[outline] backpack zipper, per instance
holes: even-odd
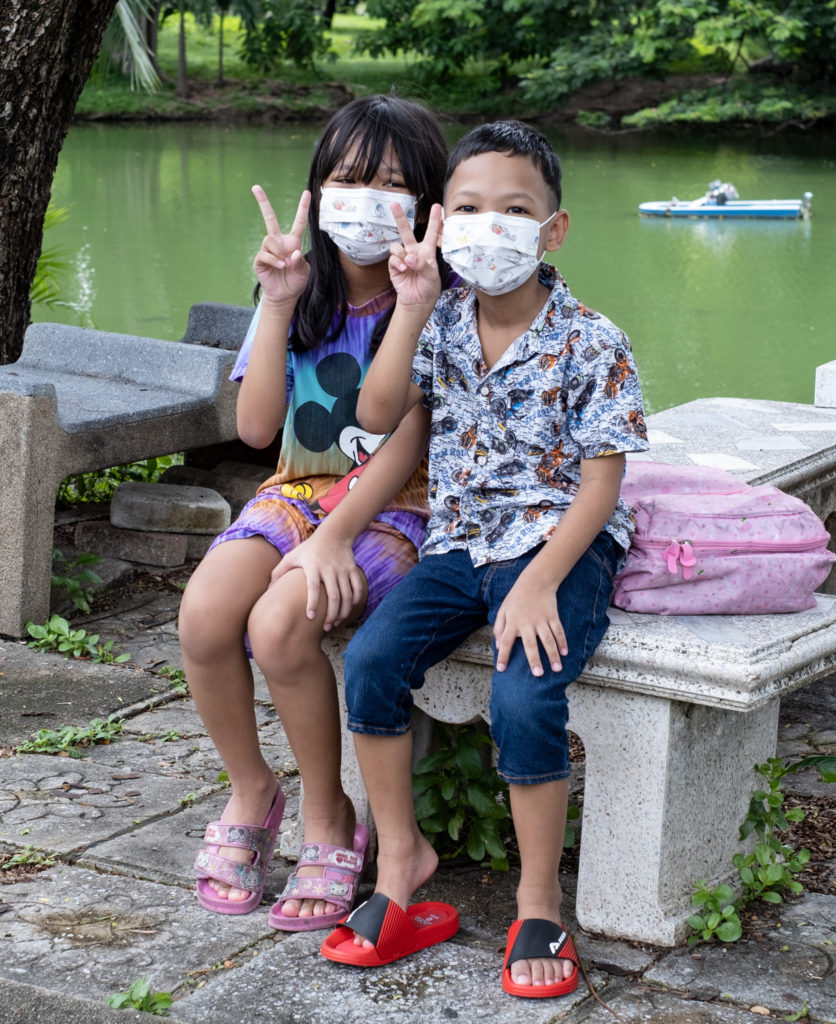
[[[645,538],[639,541],[635,546],[650,548],[662,548],[662,554],[670,574],[677,575],[678,571],[677,565],[682,566],[682,577],[685,582],[692,578],[692,568],[698,564],[693,545],[690,541],[658,541]],[[751,545],[744,543],[733,547],[724,541],[703,541],[695,546],[700,549],[721,550],[732,556],[741,553],[766,553],[785,552],[790,553],[818,549],[824,541],[820,538],[806,541],[786,542],[761,542]]]

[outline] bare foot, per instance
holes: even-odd
[[[334,816],[316,817],[304,810],[305,836],[304,843],[324,843],[341,847],[350,850],[354,850],[354,836],[356,820],[354,808],[350,800],[346,797],[343,804]],[[302,900],[286,900],[281,907],[281,914],[286,917],[311,917],[334,913],[341,909],[338,905],[322,900],[306,899]],[[314,865],[304,867],[297,867],[296,872],[299,877],[322,877],[324,868]]]
[[[242,790],[241,796],[234,792],[221,816],[222,823],[254,825],[262,826],[266,820],[276,795],[276,776],[270,776],[262,786],[249,786]],[[231,902],[242,902],[252,894],[248,891],[231,886],[215,879],[209,879],[209,885],[219,897],[227,899]],[[239,863],[251,863],[254,855],[251,851],[235,847],[219,847],[218,855]]]
[[[432,876],[438,866],[438,857],[433,847],[416,827],[416,831],[404,839],[388,840],[382,836],[378,836],[379,850],[377,861],[377,881],[374,891],[381,893],[406,910],[413,893]],[[355,944],[371,950],[374,946],[370,941],[355,933]]]

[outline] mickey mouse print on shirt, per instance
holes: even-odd
[[[320,392],[322,397],[311,398],[290,409],[287,426],[291,427],[298,445],[309,452],[326,454],[334,445],[349,461],[352,468],[335,483],[313,506],[329,513],[349,491],[386,435],[370,433],[362,428],[356,419],[356,408],[362,376],[362,367],[354,356],[346,352],[337,352],[323,356],[313,367],[309,364],[296,369],[296,391],[307,396]],[[311,387],[312,381],[301,379],[313,372],[317,386]]]

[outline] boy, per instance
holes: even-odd
[[[544,252],[560,249],[570,225],[562,208],[559,158],[543,136],[518,121],[478,126],[460,141],[451,154],[445,183],[442,252],[451,267],[470,285],[441,295],[434,253],[442,211],[435,207],[424,241],[418,245],[395,203],[403,246],[393,246],[388,269],[398,297],[391,322],[361,390],[357,418],[372,432],[388,432],[420,401],[431,418],[429,469],[431,516],[419,563],[356,634],[346,654],[346,696],[356,749],[379,835],[376,894],[326,940],[322,951],[328,958],[366,965],[387,962],[455,933],[455,921],[443,922],[445,903],[407,907],[411,894],[435,871],[437,856],[414,822],[411,787],[410,689],[422,686],[424,673],[486,621],[492,624],[496,651],[490,711],[500,773],[508,782],[521,863],[516,920],[510,928],[501,986],[515,996],[544,997],[568,994],[578,986],[577,954],[561,922],[558,875],[568,795],[567,685],[576,679],[605,632],[612,579],[630,542],[633,521],[619,496],[625,453],[647,448],[639,384],[628,341],[614,325],[573,298],[554,268],[539,261]]]

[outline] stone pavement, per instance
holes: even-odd
[[[191,701],[174,690],[160,668],[181,665],[176,635],[177,591],[160,589],[130,593],[114,610],[74,621],[131,653],[129,665],[102,666],[30,651],[22,642],[0,642],[0,853],[32,847],[56,858],[50,869],[0,886],[0,1024],[111,1024],[160,1018],[107,1008],[105,998],[147,974],[153,990],[175,994],[170,1020],[184,1024],[305,1024],[477,1022],[596,1024],[619,1019],[630,1024],[746,1024],[759,1019],[794,1019],[806,1009],[811,1020],[836,1024],[836,893],[803,895],[766,920],[760,934],[733,944],[660,949],[574,932],[590,982],[610,1011],[594,999],[584,979],[574,995],[557,1000],[519,1000],[502,993],[499,982],[505,931],[514,917],[515,873],[495,874],[477,867],[442,867],[418,896],[453,902],[461,914],[461,930],[453,940],[381,969],[368,971],[332,964],[317,955],[324,933],[278,934],[266,923],[269,897],[284,886],[300,794],[295,762],[262,680],[256,686],[261,739],[288,797],[282,840],[268,879],[264,905],[251,915],[222,917],[206,913],[195,901],[190,868],[206,822],[218,817],[226,799],[218,774],[222,767]],[[783,704],[779,753],[833,752],[836,743],[836,676],[789,696]],[[125,719],[123,732],[114,742],[89,748],[81,759],[12,752],[11,748],[41,728],[80,725],[113,712]],[[790,776],[796,793],[824,792],[816,777]],[[567,925],[573,929],[574,877],[564,877]],[[361,896],[372,891],[373,870],[361,887]]]

